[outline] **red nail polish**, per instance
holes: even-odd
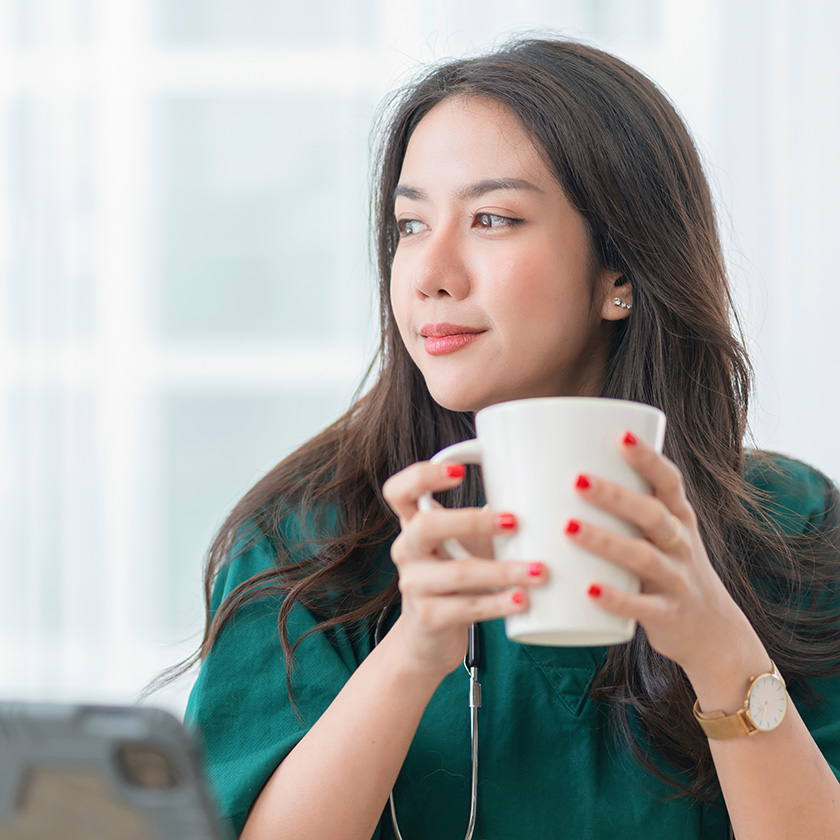
[[[516,591],[511,594],[511,599],[514,604],[518,605],[522,603],[524,598],[522,591]]]
[[[600,586],[596,584],[592,584],[588,590],[588,595],[591,597],[596,598],[601,595],[601,590]]]
[[[576,483],[576,487],[580,489],[586,489],[590,487],[590,482],[586,475],[580,474],[577,479]]]
[[[635,446],[637,443],[637,439],[632,433],[628,431],[625,435],[623,439],[623,444],[627,446]]]
[[[528,565],[528,574],[535,577],[540,575],[543,568],[543,564],[539,562],[535,562]]]
[[[462,464],[447,464],[445,468],[447,476],[451,478],[462,478],[465,474],[465,466]]]
[[[517,527],[517,521],[515,515],[510,513],[503,513],[498,515],[497,523],[500,528],[506,530],[511,530]]]
[[[580,523],[574,519],[570,519],[567,524],[565,530],[566,534],[575,534],[579,532],[580,528]]]

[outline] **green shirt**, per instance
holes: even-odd
[[[726,839],[728,828],[724,808],[674,796],[675,789],[644,771],[608,726],[606,706],[589,697],[592,681],[607,648],[551,648],[516,644],[506,639],[502,620],[482,624],[482,705],[479,712],[479,780],[476,840],[640,838]],[[242,610],[223,630],[199,673],[187,707],[187,721],[201,732],[206,769],[222,815],[238,834],[248,810],[269,776],[327,707],[371,648],[368,639],[351,639],[343,629],[311,635],[299,646],[292,687],[299,717],[288,698],[284,660],[277,633],[277,600],[266,598]],[[467,826],[470,795],[470,720],[467,673],[459,667],[443,681],[426,709],[395,786],[396,809],[404,840],[461,840]],[[797,462],[783,460],[783,474],[753,471],[749,481],[771,493],[772,515],[791,534],[820,522],[825,512],[825,485],[815,473]],[[815,680],[826,701],[816,709],[799,704],[799,711],[836,774],[840,768],[840,676]],[[262,541],[220,571],[213,592],[214,610],[236,585],[274,563],[266,543]],[[292,640],[316,623],[313,617],[297,604],[288,623]],[[394,838],[387,808],[374,838]]]

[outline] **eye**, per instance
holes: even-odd
[[[503,227],[512,227],[523,220],[490,213],[478,213],[474,218],[474,224],[478,227],[486,229],[491,229]]]
[[[398,232],[401,237],[406,237],[415,235],[421,232],[428,227],[419,220],[409,219],[397,220],[397,226]]]

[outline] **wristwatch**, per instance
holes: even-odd
[[[775,664],[771,660],[772,671],[750,678],[744,706],[733,714],[728,715],[721,711],[704,713],[699,710],[699,701],[695,701],[693,708],[694,716],[707,736],[712,739],[725,739],[771,731],[780,725],[785,715],[787,707],[787,698],[786,685]]]

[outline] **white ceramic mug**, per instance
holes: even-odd
[[[633,573],[579,547],[564,534],[569,518],[589,522],[627,535],[638,536],[637,528],[585,502],[574,489],[579,474],[588,474],[619,483],[637,492],[650,493],[650,487],[625,461],[619,448],[627,430],[661,452],[665,434],[666,416],[655,407],[628,401],[598,398],[562,397],[526,399],[500,403],[481,410],[476,415],[477,438],[449,446],[436,454],[431,462],[455,462],[481,465],[488,504],[496,511],[514,513],[518,527],[513,534],[494,537],[495,559],[502,561],[542,561],[550,570],[547,584],[529,589],[530,607],[526,612],[506,618],[506,636],[515,641],[536,645],[573,646],[612,645],[632,639],[636,622],[604,612],[586,593],[593,582],[603,582],[630,592],[639,592],[640,582]],[[449,538],[443,545],[455,559],[468,554],[457,541]],[[420,499],[420,509],[432,508],[430,493]]]

